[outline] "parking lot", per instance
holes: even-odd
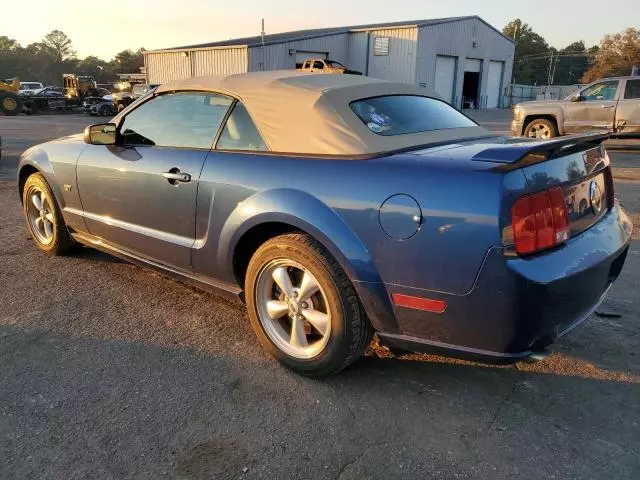
[[[634,218],[634,238],[624,271],[597,315],[553,346],[553,355],[541,363],[495,367],[425,355],[396,356],[375,347],[349,370],[329,379],[311,380],[289,372],[264,354],[249,326],[243,307],[87,248],[73,257],[45,258],[33,245],[23,220],[14,177],[19,153],[35,143],[81,130],[92,118],[72,114],[0,117],[3,150],[0,170],[0,479],[75,479],[172,478],[189,480],[219,478],[273,479],[450,478],[640,479],[640,157],[640,152],[611,152],[618,196]],[[509,129],[505,113],[477,118],[495,132]]]

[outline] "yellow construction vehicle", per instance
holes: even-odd
[[[0,80],[0,113],[4,113],[6,115],[16,115],[22,111],[22,105],[23,103],[21,98],[18,94],[20,87],[20,82],[18,78],[14,78],[10,83],[6,83]]]

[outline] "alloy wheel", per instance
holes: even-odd
[[[547,125],[541,124],[532,125],[529,131],[529,137],[532,138],[543,139],[547,139],[551,138],[551,131]]]
[[[258,317],[265,332],[271,341],[283,352],[295,358],[308,359],[315,357],[321,353],[327,345],[331,331],[331,321],[327,297],[321,286],[311,272],[301,264],[289,259],[276,259],[264,266],[258,276],[255,294]]]
[[[55,212],[52,201],[50,200],[45,192],[36,187],[31,187],[28,195],[27,212],[27,216],[30,227],[37,241],[43,245],[48,245],[54,240],[55,226]]]

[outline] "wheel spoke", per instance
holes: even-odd
[[[272,276],[274,280],[278,286],[287,297],[292,298],[294,291],[292,283],[287,270],[285,267],[279,267],[274,270]]]
[[[320,334],[324,335],[327,329],[328,319],[328,315],[319,311],[315,310],[302,310],[301,313],[306,319]]]
[[[267,302],[267,310],[268,314],[271,319],[275,320],[281,317],[288,312],[288,306],[286,302],[278,300],[272,300]]]
[[[35,219],[35,223],[36,227],[40,230],[42,229],[42,225],[43,219],[40,217],[36,217]]]
[[[44,193],[45,192],[40,192],[40,200],[41,210],[45,208],[45,205],[47,201],[47,199]]]
[[[308,344],[304,328],[304,322],[297,317],[292,318],[291,332],[290,343],[292,347],[299,348],[304,348],[308,347]]]
[[[47,239],[51,239],[53,236],[53,224],[49,221],[45,219],[43,223],[44,225],[45,234],[47,238]]]
[[[53,223],[54,221],[54,215],[51,213],[47,213],[45,216],[45,217],[49,222]]]
[[[33,204],[39,212],[40,211],[41,211],[43,207],[42,203],[38,194],[34,194],[31,199]]]
[[[319,290],[319,286],[313,276],[309,273],[305,272],[302,279],[299,292],[299,300],[306,300],[309,298]]]

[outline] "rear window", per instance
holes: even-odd
[[[393,95],[370,98],[356,101],[349,104],[352,110],[370,131],[379,135],[390,136],[438,130],[476,126],[476,123],[444,102],[433,98],[410,95]]]

